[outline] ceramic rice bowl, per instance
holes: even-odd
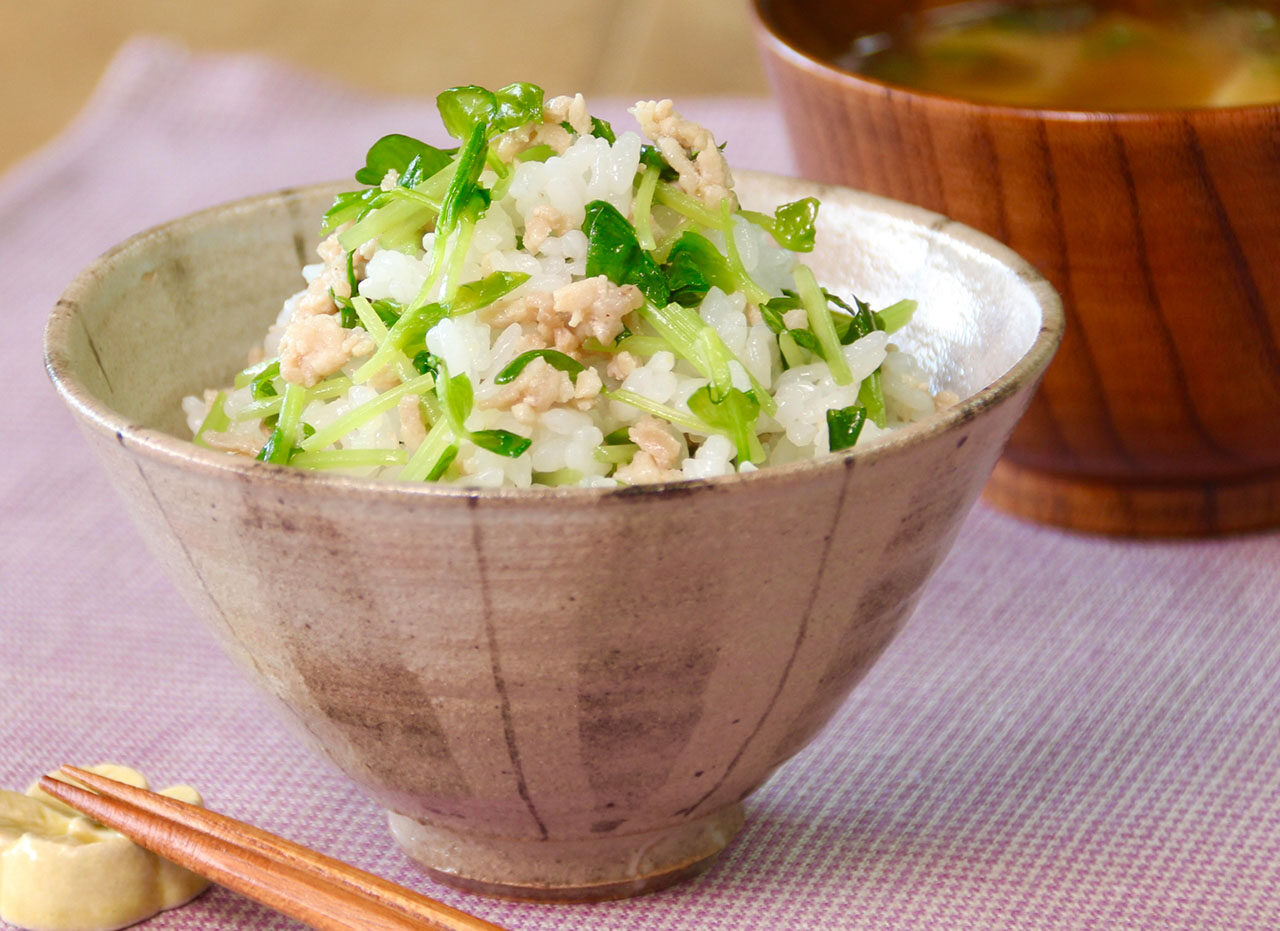
[[[910,615],[923,585],[952,542],[1062,336],[1061,304],[1045,281],[1005,246],[932,213],[844,189],[743,172],[737,188],[745,206],[771,205],[813,194],[822,199],[818,250],[807,259],[825,285],[882,306],[907,296],[921,301],[914,323],[894,336],[962,403],[851,454],[711,480],[617,489],[487,490],[383,483],[266,465],[188,443],[179,400],[238,371],[312,254],[319,217],[338,188],[291,190],[206,211],[134,237],[96,261],[68,289],[50,318],[46,339],[47,369],[154,552],[199,617],[309,740],[387,810],[395,839],[438,879],[478,891],[538,899],[605,899],[654,889],[703,870],[743,823],[743,800],[814,736]]]

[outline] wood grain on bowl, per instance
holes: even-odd
[[[1280,106],[1106,114],[1006,109],[904,90],[843,72],[827,63],[854,34],[882,29],[904,11],[939,6],[935,3],[853,4],[756,0],[760,42],[805,174],[926,206],[1004,240],[1045,274],[1063,296],[1070,320],[1062,348],[1011,441],[986,495],[995,505],[1030,518],[1084,530],[1141,535],[1204,535],[1280,526],[1280,163]]]

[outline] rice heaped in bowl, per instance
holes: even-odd
[[[590,115],[581,95],[544,100],[541,88],[519,83],[493,93],[477,87],[454,88],[437,98],[445,126],[461,143],[445,151],[404,135],[385,136],[372,147],[356,179],[367,187],[340,195],[324,218],[318,263],[303,268],[306,287],[291,297],[233,385],[183,401],[196,443],[273,462],[389,479],[495,486],[637,484],[724,475],[847,449],[955,400],[948,392],[934,396],[918,363],[889,340],[909,320],[915,303],[907,299],[880,310],[824,291],[799,256],[813,248],[818,201],[808,196],[766,214],[740,209],[725,156],[708,130],[682,117],[668,101],[638,103],[632,110],[640,131],[619,131]]]

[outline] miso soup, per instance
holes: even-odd
[[[1071,1],[1039,3],[970,3],[947,6],[906,18],[892,31],[858,38],[837,65],[893,84],[978,101],[1034,108],[1113,111],[1228,106],[1280,102],[1280,16],[1275,5],[1192,5],[1154,2],[1129,4],[1125,11]]]

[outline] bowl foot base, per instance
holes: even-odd
[[[1123,536],[1152,537],[1208,537],[1280,527],[1280,474],[1267,473],[1241,480],[1182,483],[1128,483],[1100,481],[1031,469],[1001,459],[983,492],[983,499],[995,508],[1029,520],[1081,531]]]
[[[584,902],[623,898],[657,890],[704,872],[743,824],[743,808],[736,803],[697,820],[656,831],[563,840],[516,839],[466,834],[392,813],[387,815],[392,833],[399,845],[436,880],[471,892],[526,901]]]

